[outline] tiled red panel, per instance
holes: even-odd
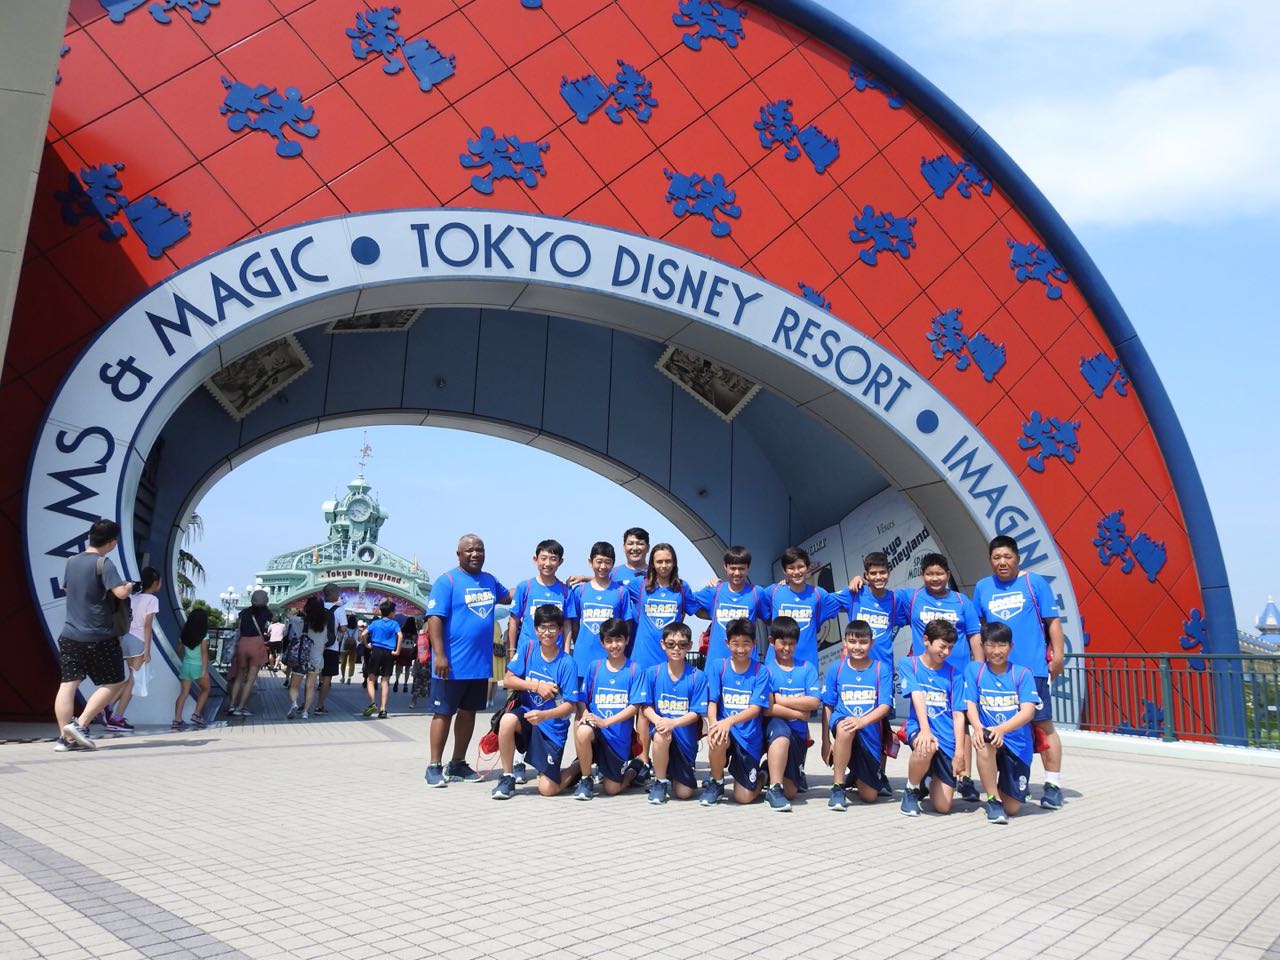
[[[851,89],[851,82],[849,78],[849,57],[839,53],[829,46],[809,36],[801,41],[797,48],[833,94],[839,96]]]
[[[396,76],[386,75],[378,63],[370,62],[344,77],[341,85],[384,136],[395,140],[449,106],[445,92],[457,79],[456,75],[435,86],[428,92],[423,92],[407,70]]]
[[[836,278],[836,274],[799,227],[793,225],[779,235],[761,251],[754,255],[753,264],[768,280],[799,296],[798,283],[802,281],[820,290],[831,284]]]
[[[944,309],[959,307],[963,310],[963,321],[968,332],[973,333],[997,310],[999,304],[992,293],[966,260],[959,258],[948,267],[926,288],[932,299]],[[1006,316],[1007,321],[1012,324],[1012,319]]]
[[[791,51],[804,34],[756,6],[749,9],[744,25],[746,39],[735,49],[735,55],[745,70],[752,75],[757,75]]]
[[[870,88],[860,91],[853,87],[852,81],[848,81],[848,92],[841,97],[842,103],[875,144],[883,148],[893,141],[915,122],[919,115],[908,103],[896,109],[889,106],[889,98],[879,90]]]
[[[170,258],[181,268],[234,242],[245,235],[254,226],[203,166],[195,166],[159,187],[157,192],[175,212],[191,211],[191,233],[168,251]]]
[[[222,187],[255,224],[262,223],[276,215],[293,203],[311,193],[321,185],[320,180],[306,162],[305,155],[282,159],[276,153],[274,140],[266,134],[250,131],[241,133],[233,143],[208,158],[203,164]]]
[[[619,174],[653,151],[653,147],[640,124],[630,117],[624,117],[621,123],[613,124],[602,112],[593,115],[587,124],[581,124],[575,119],[565,122],[560,131],[573,144],[575,149],[590,165],[596,174],[606,181],[611,181]]]
[[[701,50],[695,51],[682,45],[666,55],[664,61],[684,84],[688,91],[704,110],[709,110],[742,86],[749,78],[728,48],[722,43],[704,40]]]
[[[735,242],[747,258],[754,256],[790,225],[791,221],[786,212],[772,195],[754,172],[748,172],[730,181],[736,193],[735,201],[742,211],[740,217],[733,221],[732,234]]]
[[[905,307],[921,293],[920,286],[910,275],[897,255],[883,250],[878,256],[875,266],[868,265],[859,258],[841,275],[854,291],[867,309],[882,327],[888,324]]]
[[[465,14],[489,44],[507,64],[515,64],[560,35],[560,29],[543,9],[514,9],[511,4],[492,0],[475,0],[462,8]]]
[[[226,116],[220,112],[227,90],[220,80],[229,73],[218,60],[210,58],[191,69],[161,84],[147,93],[146,100],[155,111],[176,134],[191,153],[198,159],[204,158],[229,144],[238,135],[230,130]]]
[[[512,73],[506,72],[493,79],[482,88],[455,102],[455,108],[465,121],[476,131],[490,126],[498,136],[519,136],[523,141],[542,140],[556,126]]]
[[[1045,287],[1036,281],[1027,281],[1010,297],[1005,301],[1005,307],[1026,330],[1033,332],[1038,341],[1047,345],[1057,339],[1068,326],[1075,320],[1075,316],[1062,300],[1050,300],[1045,295]]]
[[[71,0],[68,15],[69,26],[73,19],[77,24],[86,25],[106,16],[107,12],[98,0]]]
[[[1190,551],[1185,529],[1167,508],[1161,504],[1143,523],[1140,530],[1153,539],[1165,543],[1166,553],[1166,562],[1158,575],[1158,582],[1163,583],[1174,583],[1191,563]],[[1136,536],[1139,530],[1130,527],[1131,535]]]
[[[312,0],[271,0],[272,4],[279,10],[281,14],[287,15],[314,1]],[[358,2],[353,9],[359,6]]]
[[[304,153],[307,162],[322,180],[330,182],[387,145],[387,141],[344,89],[336,84],[322,90],[307,102],[314,110],[313,120],[319,128],[318,136],[305,142]]]
[[[1105,428],[1092,416],[1087,408],[1082,408],[1075,413],[1074,418],[1080,422],[1079,435],[1083,438],[1080,442],[1081,448],[1073,465],[1073,471],[1078,480],[1088,489],[1092,489],[1107,473],[1115,464],[1121,453],[1108,437]]]
[[[965,258],[1002,303],[1015,294],[1020,286],[1010,265],[1010,250],[1007,231],[1001,224],[995,223],[963,252]]]
[[[342,78],[367,63],[377,63],[379,71],[388,62],[379,54],[369,54],[364,61],[353,55],[352,40],[346,34],[346,28],[355,28],[356,12],[367,12],[367,6],[360,0],[314,0],[289,16],[288,23],[333,77]],[[400,56],[396,54],[395,59],[401,66],[402,81],[417,86]],[[398,16],[401,36],[408,38],[402,16]],[[409,4],[401,3],[401,15]]]
[[[5,411],[6,442],[15,450],[25,452],[32,448],[38,425],[44,413],[44,404],[28,384],[20,379],[10,381],[0,388],[0,404]],[[25,456],[8,456],[0,459],[0,496],[11,497],[23,488],[27,465]]]
[[[118,24],[106,18],[98,19],[85,28],[115,65],[137,89],[144,91],[188,69],[210,56],[209,50],[182,16],[174,17],[169,25],[162,25],[140,11]]]
[[[142,196],[194,163],[196,159],[150,105],[138,98],[78,131],[69,138],[71,144],[87,163],[122,162],[126,165],[119,174],[125,195],[134,198]]]
[[[63,136],[102,116],[136,96],[134,88],[107,56],[90,38],[86,32],[82,31],[71,42],[73,54],[61,59],[58,66],[63,81],[55,87],[50,110],[49,122]]]
[[[592,73],[586,62],[567,39],[560,37],[541,48],[514,67],[512,71],[520,82],[557,125],[576,117],[560,93],[562,79],[576,80]],[[592,119],[605,122],[611,122],[598,110]],[[601,81],[612,79],[611,74]]]
[[[755,77],[755,84],[765,95],[768,101],[790,100],[793,119],[797,127],[804,127],[835,102],[835,96],[826,87],[801,53],[796,50],[792,50],[774,64]]]
[[[776,147],[769,153],[760,152],[761,159],[755,164],[753,170],[793,220],[802,218],[820,202],[832,193],[838,191],[838,186],[830,173],[818,174],[803,156],[793,161],[787,160],[783,149]]]
[[[206,21],[195,28],[199,37],[207,47],[216,53],[240,41],[279,19],[280,13],[269,0],[237,0],[221,4]],[[346,5],[351,9],[351,2]]]
[[[858,248],[853,245],[849,237],[855,211],[852,201],[841,191],[835,189],[800,219],[800,224],[836,272],[843,273],[858,256]],[[860,285],[850,283],[851,288],[857,293]]]
[[[684,32],[675,26],[672,20],[673,8],[664,2],[659,4],[653,0],[617,0],[616,6],[623,11],[636,29],[657,52],[655,56],[667,53],[682,43],[681,38]]]
[[[1077,583],[1077,590],[1093,585],[1103,576],[1105,569],[1099,561],[1097,551],[1092,542],[1097,535],[1097,522],[1107,511],[1087,495],[1075,508],[1068,518],[1053,526],[1055,540],[1064,555],[1070,557],[1077,570],[1085,579]]]
[[[1016,209],[1011,209],[1002,216],[1001,222],[1012,238],[1021,242],[1033,241],[1044,248],[1044,242]],[[1074,282],[1069,281],[1060,284],[1062,292],[1060,303],[1066,306],[1072,315],[1079,314],[1086,306],[1078,288]]]
[[[844,184],[879,152],[842,105],[837,102],[832,104],[817,116],[815,123],[824,135],[839,141],[839,156],[827,169],[827,174]]]
[[[600,190],[568,215],[573,219],[639,234],[644,232],[622,204],[607,188]]]
[[[438,200],[398,153],[388,146],[331,182],[331,188],[346,209],[352,212],[361,212],[386,209],[438,206]]]
[[[1117,509],[1123,509],[1126,524],[1140,527],[1160,503],[1143,479],[1123,457],[1119,457],[1101,478],[1090,487],[1090,496],[1103,508],[1102,513],[1108,513]]]
[[[426,31],[426,36],[434,41],[434,31],[429,29],[453,13],[459,8],[467,4],[470,0],[413,0],[413,2],[396,2],[400,8],[397,18],[401,36],[412,40]],[[385,4],[384,0],[364,0],[370,7],[376,9]],[[351,13],[353,19],[355,9],[353,5]],[[353,26],[352,22],[344,26]]]
[[[99,316],[110,318],[147,289],[169,276],[174,270],[173,262],[166,257],[153,260],[131,229],[125,237],[117,241],[105,241],[99,238],[96,231],[81,232],[51,252],[49,256],[56,268],[66,277]]]
[[[1144,480],[1156,496],[1162,499],[1168,496],[1172,491],[1172,482],[1154,436],[1149,427],[1140,431],[1124,450],[1124,456]]]
[[[962,251],[966,250],[984,235],[996,221],[984,199],[978,191],[972,191],[970,197],[966,199],[954,187],[940,200],[931,194],[925,204],[937,218],[950,238]]]
[[[860,210],[869,204],[879,213],[892,213],[899,217],[910,216],[917,205],[914,195],[882,155],[868,161],[843,183],[843,189]]]
[[[538,187],[528,188],[519,180],[504,179],[495,182],[493,192],[488,194],[469,189],[453,201],[453,205],[486,209],[510,210],[533,213],[540,213],[534,198]]]
[[[683,173],[697,172],[707,176],[719,172],[730,184],[746,170],[747,163],[719,130],[713,120],[705,116],[663,145],[662,153],[676,169]]]
[[[474,171],[460,166],[459,157],[468,152],[467,141],[475,138],[476,134],[453,108],[449,108],[437,114],[431,119],[397,141],[394,146],[442,203],[449,203],[463,191],[468,189]],[[469,205],[465,199],[460,205]]]
[[[1037,360],[1028,372],[1015,382],[1006,379],[1014,385],[1006,388],[1011,398],[1028,417],[1032,411],[1039,411],[1045,417],[1055,417],[1064,422],[1076,419],[1080,403],[1058,375],[1049,362],[1042,358]],[[1091,439],[1082,422],[1079,439],[1082,447]]]
[[[566,32],[603,8],[611,4],[613,0],[560,0],[556,3],[544,6],[546,12],[556,24],[562,32]]]
[[[338,215],[348,212],[343,205],[334,195],[328,187],[324,187],[295,203],[287,210],[263,224],[263,233],[311,221]]]
[[[1045,356],[1049,359],[1068,385],[1082,402],[1093,396],[1093,391],[1079,371],[1081,359],[1095,355],[1101,348],[1081,323],[1073,321],[1066,329],[1045,351]]]
[[[1123,652],[1130,646],[1132,635],[1130,630],[1116,615],[1099,593],[1092,592],[1083,599],[1078,601],[1084,621],[1084,628],[1090,636],[1090,643],[1087,652],[1094,653],[1116,653]]]
[[[668,182],[662,171],[671,165],[661,154],[653,153],[610,182],[610,190],[625,206],[630,214],[650,236],[661,237],[677,223],[670,205],[665,199]]]
[[[582,22],[567,34],[570,41],[596,74],[606,83],[611,82],[617,70],[617,59],[629,63],[648,75],[647,67],[658,58],[658,54],[645,35],[619,5],[610,5]],[[660,101],[662,97],[654,91]]]
[[[62,205],[56,195],[68,191],[68,175],[77,175],[86,164],[66,140],[53,143],[45,142],[33,200],[28,239],[41,250],[47,250],[75,233],[89,229],[102,229],[99,220],[82,219],[78,224],[68,224],[63,221],[61,213]]]
[[[1149,652],[1184,653],[1179,641],[1183,634],[1183,627],[1187,614],[1172,599],[1166,598],[1151,614],[1147,620],[1135,631],[1137,648]]]
[[[57,352],[24,374],[23,378],[45,403],[51,402],[60,385],[65,374],[94,336],[92,331],[69,341]]]
[[[1022,435],[1022,425],[1028,420],[1012,400],[1006,397],[997,402],[989,413],[979,422],[978,426],[984,436],[1001,455],[1016,474],[1026,466],[1028,455],[1031,451],[1023,450],[1018,446],[1018,440]],[[1069,465],[1051,462],[1046,465],[1046,470],[1069,469]]]
[[[754,125],[761,117],[760,111],[767,101],[765,94],[752,82],[748,82],[717,106],[707,115],[725,139],[729,141],[750,166],[754,166],[762,161],[771,153],[784,153],[784,148],[776,145],[771,148],[762,147],[759,134]]]
[[[674,221],[674,227],[663,239],[684,248],[702,253],[734,266],[739,266],[745,263],[747,259],[735,241],[736,228],[732,236],[717,237],[712,234],[708,221],[701,217],[687,216],[679,221]]]
[[[1005,346],[1005,364],[996,375],[996,382],[1007,390],[1021,381],[1025,376],[1041,359],[1034,344],[1006,311],[1000,309],[984,322],[975,323],[970,320],[967,310],[960,316],[966,331],[971,334],[980,332],[996,343]],[[1039,399],[1031,392],[1024,394],[1032,399]],[[1071,404],[1073,411],[1078,404]],[[1051,415],[1059,415],[1043,411]]]
[[[532,198],[540,212],[553,216],[565,216],[603,186],[602,181],[564,135],[557,131],[549,135],[550,150],[544,157],[547,174],[540,179]]]
[[[18,373],[25,373],[61,349],[69,342],[95,331],[100,325],[100,320],[75,292],[71,284],[44,258],[28,262],[23,268],[18,286],[11,329],[6,350],[6,361]]]
[[[221,52],[220,59],[235,75],[236,79],[250,85],[262,84],[275,87],[283,94],[287,88],[298,88],[304,101],[335,81],[332,75],[287,22],[279,21]]]
[[[1129,574],[1123,573],[1120,559],[1112,561],[1103,574],[1096,582],[1096,591],[1133,635],[1137,633],[1140,625],[1144,624],[1161,605],[1168,602],[1167,595],[1159,583],[1149,583],[1141,568],[1135,564]]]
[[[923,289],[935,280],[949,267],[957,261],[959,252],[924,206],[913,211],[911,216],[915,221],[912,230],[915,247],[911,249],[911,257],[903,259],[902,264]]]
[[[651,142],[659,146],[683,130],[703,113],[702,108],[684,87],[680,80],[664,62],[656,61],[644,69],[645,76],[651,82],[653,94],[659,105],[654,109],[648,122],[643,125],[644,131]]]
[[[881,325],[885,332],[880,339],[891,342],[900,356],[923,376],[932,378],[942,364],[932,353],[932,345],[925,336],[931,327],[931,320],[938,312],[937,307],[928,297],[921,295],[914,299],[888,323]],[[868,291],[867,286],[860,287],[849,284],[851,291],[861,300]]]
[[[922,159],[931,159],[945,152],[957,159],[954,149],[944,147],[935,132],[923,119],[909,127],[895,140],[883,150],[883,155],[906,185],[911,189],[919,201],[935,195],[921,172]]]
[[[822,288],[823,296],[831,302],[831,312],[845,323],[869,337],[874,338],[880,332],[880,327],[842,279],[837,278]],[[901,356],[891,343],[881,341],[880,345],[898,356]]]
[[[1110,437],[1122,449],[1127,448],[1141,432],[1149,430],[1146,416],[1135,393],[1135,388],[1131,384],[1126,388],[1127,396],[1122,397],[1115,392],[1114,386],[1108,388],[1101,399],[1090,393],[1085,400],[1085,405],[1098,420],[1105,425]]]
[[[1044,473],[1038,473],[1026,467],[1019,475],[1019,479],[1024,488],[1032,498],[1048,526],[1054,530],[1069,519],[1076,508],[1086,501],[1086,492],[1072,474],[1055,470],[1047,466]]]
[[[1168,589],[1170,597],[1178,609],[1189,614],[1192,609],[1204,610],[1204,601],[1194,564],[1192,562]],[[1179,645],[1178,652],[1183,652]]]

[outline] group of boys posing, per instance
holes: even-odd
[[[548,797],[575,786],[575,799],[591,800],[598,785],[609,796],[650,781],[649,803],[695,797],[707,807],[723,799],[725,769],[733,776],[733,800],[750,804],[762,794],[772,808],[783,812],[807,785],[803,771],[812,711],[823,708],[822,756],[836,771],[827,807],[843,812],[851,788],[865,804],[894,795],[883,770],[893,734],[890,724],[895,684],[909,704],[905,735],[912,752],[901,810],[916,817],[926,796],[936,813],[949,813],[954,795],[985,803],[989,822],[1004,823],[1027,800],[1034,726],[1042,733],[1046,778],[1040,806],[1059,809],[1061,749],[1049,715],[1049,679],[1062,671],[1064,643],[1055,600],[1043,577],[1019,571],[1018,545],[1009,537],[996,537],[988,545],[993,574],[978,583],[972,601],[954,589],[945,556],[925,554],[920,588],[888,590],[889,565],[882,552],[865,556],[863,575],[835,594],[809,583],[810,558],[797,546],[782,553],[783,581],[766,589],[749,583],[750,551],[732,546],[724,555],[725,579],[696,592],[680,580],[673,547],[663,543],[648,551],[648,533],[634,527],[623,536],[627,567],[616,572],[613,545],[601,541],[591,547],[591,577],[558,579],[563,547],[553,539],[539,543],[534,556],[537,575],[510,592],[472,563],[471,575],[488,579],[468,588],[464,547],[483,558],[483,543],[472,535],[459,542],[460,567],[439,580],[428,608],[434,652],[432,758],[425,777],[432,786],[480,778],[464,760],[471,729],[455,729],[455,756],[446,767],[441,761],[449,720],[459,710],[457,683],[450,671],[467,613],[480,612],[465,599],[478,588],[489,604],[511,597],[505,687],[516,695],[497,726],[502,775],[490,795],[508,800],[525,777],[517,752],[538,772],[538,792]],[[849,618],[840,655],[818,682],[818,635],[822,625],[842,612]],[[687,662],[693,636],[683,617],[700,613],[711,621],[705,671]],[[711,776],[698,790],[694,761],[705,731]],[[911,654],[893,664],[893,638],[904,625],[912,630]],[[561,762],[573,718],[577,763],[562,771]],[[756,621],[766,624],[769,642],[764,662],[757,660]],[[982,796],[968,775],[975,750]]]

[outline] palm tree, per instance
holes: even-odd
[[[191,541],[201,539],[204,531],[202,517],[193,511],[188,518],[188,523],[182,539],[182,546],[179,550],[177,562],[177,587],[180,598],[188,600],[194,598],[196,587],[205,581],[205,570],[197,558],[185,548]]]

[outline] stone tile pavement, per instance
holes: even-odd
[[[835,814],[824,808],[829,772],[811,757],[809,798],[784,815],[762,806],[702,809],[690,802],[651,808],[639,794],[582,803],[521,793],[503,805],[488,799],[488,783],[429,790],[422,781],[427,720],[396,693],[388,721],[358,719],[364,700],[355,685],[336,687],[328,718],[288,722],[278,680],[260,680],[254,720],[183,733],[155,732],[104,740],[96,754],[55,754],[49,741],[0,747],[0,959],[371,958],[648,957],[959,958],[1280,958],[1280,830],[1280,770],[1076,749],[1067,756],[1067,807],[1053,814],[1036,809],[1000,828],[964,803],[951,817],[903,818],[895,801]],[[906,764],[901,758],[889,770],[900,788]]]

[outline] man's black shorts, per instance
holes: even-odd
[[[87,676],[97,685],[101,686],[122,683],[125,679],[125,670],[122,649],[118,638],[84,642],[63,638],[60,642],[60,665],[62,682],[80,682]]]
[[[336,650],[329,650],[327,649],[323,651],[323,665],[321,673],[321,677],[332,677],[338,675],[339,671],[339,652]]]
[[[459,679],[432,677],[431,682],[432,711],[435,715],[452,716],[460,710],[472,712],[485,709],[488,702],[488,681],[484,679]]]
[[[364,672],[366,678],[390,678],[394,670],[394,658],[392,650],[374,646],[370,651]]]

